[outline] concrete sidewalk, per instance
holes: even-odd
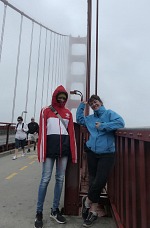
[[[0,156],[0,195],[1,209],[0,228],[33,228],[36,211],[36,205],[37,201],[38,189],[41,177],[42,164],[37,161],[37,155],[35,151],[32,151],[24,157],[22,157],[20,152],[17,160],[12,160],[13,154],[8,152],[7,156]],[[58,224],[49,217],[50,213],[50,209],[52,204],[53,198],[53,191],[55,180],[55,171],[52,178],[48,187],[44,205],[43,216],[44,224],[44,228],[51,228],[55,227],[62,228],[77,228],[82,227],[83,221],[81,216],[65,216],[67,220],[67,224]],[[93,225],[93,227],[98,228],[116,228],[116,225],[111,217],[100,217]],[[60,210],[64,204],[63,200],[64,198],[62,193],[60,204]]]
[[[49,214],[45,215],[44,218],[46,215],[47,219],[44,219],[44,228],[50,228],[48,227],[55,228],[77,228],[81,227],[83,228],[83,221],[81,217],[77,216],[65,216],[67,220],[67,223],[65,224],[58,224],[50,218],[49,219]],[[113,220],[111,219],[113,218],[102,217],[104,218],[98,218],[95,222],[92,227],[97,228],[101,228],[99,227],[106,228],[116,228],[116,226]]]

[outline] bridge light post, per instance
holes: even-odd
[[[23,113],[27,113],[27,111],[22,111],[21,117],[22,116],[23,118]]]
[[[75,94],[80,96],[81,97],[81,101],[83,101],[83,96],[82,92],[78,90],[73,90],[75,91],[70,91],[70,94]]]

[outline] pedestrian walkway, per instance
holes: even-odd
[[[82,224],[83,222],[82,218],[78,216],[66,216],[67,222],[66,224],[58,224],[50,218],[48,218],[49,215],[47,214],[46,216],[48,219],[44,221],[44,228],[50,228],[48,227],[55,228],[81,228],[81,227],[83,228]],[[112,218],[108,218],[104,217],[102,218],[98,218],[97,222],[96,220],[92,227],[95,228],[101,228],[99,227],[106,228],[116,228],[116,224],[115,226],[113,219],[112,221]]]
[[[13,154],[8,153],[7,155],[0,157],[0,193],[1,211],[0,228],[33,228],[36,210],[37,197],[39,184],[41,176],[42,166],[37,160],[37,156],[36,152],[32,151],[24,157],[19,156],[17,160],[12,160]],[[51,182],[48,187],[47,193],[45,201],[43,214],[44,216],[44,228],[76,228],[83,227],[82,224],[83,222],[81,216],[65,216],[67,220],[67,224],[58,224],[49,217],[50,213],[50,209],[52,205],[53,193],[53,188],[54,180],[55,176],[53,175]],[[93,226],[95,228],[117,228],[112,218],[103,217],[98,219]],[[62,196],[60,204],[60,209],[64,206],[63,195]]]

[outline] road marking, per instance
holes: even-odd
[[[37,155],[30,155],[28,158],[30,159],[37,158]]]
[[[23,170],[27,168],[29,166],[25,166],[21,168],[19,169],[22,170]]]
[[[19,173],[12,173],[12,174],[5,178],[5,179],[9,180],[10,179]]]
[[[36,161],[33,161],[28,164],[32,164]]]

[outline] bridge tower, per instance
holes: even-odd
[[[87,37],[83,37],[77,36],[79,37],[74,37],[70,36],[69,41],[68,63],[68,68],[66,82],[66,88],[68,92],[70,91],[79,90],[83,95],[83,97],[86,97],[86,71],[87,57],[86,53],[87,45]],[[67,107],[72,111],[73,115],[74,119],[75,117],[75,111],[79,104],[81,99],[79,96],[69,94],[69,100],[67,104]]]

